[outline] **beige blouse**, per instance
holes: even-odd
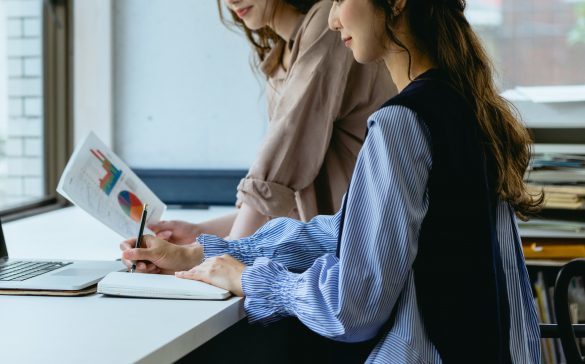
[[[237,207],[244,202],[269,217],[288,216],[306,221],[319,214],[334,214],[340,207],[359,151],[364,141],[367,117],[397,92],[383,63],[361,65],[354,61],[352,52],[342,44],[340,33],[328,30],[328,17],[332,2],[325,0],[314,5],[301,22],[292,45],[290,65],[287,72],[280,66],[272,74],[268,74],[267,97],[269,124],[267,134],[256,160],[245,178],[240,181],[237,194]],[[280,63],[286,43],[282,41],[275,46],[260,66],[265,74],[275,62]]]

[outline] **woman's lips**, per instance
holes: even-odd
[[[350,47],[351,42],[352,38],[353,37],[346,37],[348,38],[344,38],[343,41],[346,47]]]
[[[239,18],[242,18],[251,10],[252,6],[251,6],[244,8],[235,10],[236,13]]]

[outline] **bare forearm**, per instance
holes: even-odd
[[[233,213],[229,214],[213,219],[198,224],[201,231],[201,233],[209,234],[218,236],[223,237],[227,236],[230,232],[238,214],[237,211]]]
[[[268,221],[270,218],[262,214],[247,204],[243,204],[238,212],[228,237],[230,239],[237,239],[251,235]]]

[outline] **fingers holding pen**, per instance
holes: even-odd
[[[154,264],[149,262],[144,261],[140,261],[136,263],[136,272],[141,273],[155,274],[159,274],[161,273],[161,269]]]
[[[120,248],[122,251],[122,260],[127,267],[131,268],[134,263],[136,263],[136,272],[145,273],[160,273],[160,269],[152,262],[156,254],[147,242],[152,236],[144,235],[142,239],[142,245],[145,248],[135,248],[136,239],[133,238],[126,240],[120,244]]]
[[[189,245],[181,246],[170,243],[162,239],[149,235],[142,236],[142,248],[133,248],[132,244],[134,239],[122,243],[121,247],[123,251],[122,255],[124,260],[137,263],[136,272],[157,272],[165,274],[174,274],[174,272],[187,269],[201,261],[202,249],[201,245]]]

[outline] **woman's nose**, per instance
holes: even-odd
[[[330,10],[328,21],[329,28],[334,31],[340,31],[341,27],[341,26],[337,12],[338,12],[338,7],[337,2],[334,2]]]

